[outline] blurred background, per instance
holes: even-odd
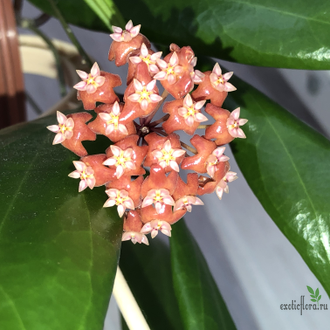
[[[301,295],[305,295],[305,301],[310,297],[305,285],[320,289],[323,304],[330,302],[321,285],[305,264],[300,256],[279,230],[264,210],[245,181],[229,149],[226,153],[230,157],[232,170],[238,173],[239,179],[230,185],[230,192],[220,202],[215,194],[203,196],[204,206],[194,207],[193,212],[185,216],[186,221],[204,254],[211,271],[238,329],[245,330],[272,329],[292,330],[325,329],[329,322],[329,311],[305,311],[302,316],[298,311],[280,311],[280,304],[289,304],[293,300],[299,301]],[[330,73],[325,71],[308,71],[255,67],[227,62],[219,61],[222,66],[258,89],[280,105],[329,138],[330,134],[330,116],[329,107]],[[29,73],[24,73],[24,83],[29,99],[26,103],[28,120],[35,120],[39,115],[35,108],[45,111],[54,107],[61,99],[58,81],[54,77],[56,70],[50,66],[46,77]],[[111,39],[108,34],[93,32],[72,26],[72,30],[86,51],[100,66],[102,70],[119,74],[125,82],[127,66],[118,68],[106,59]],[[58,21],[53,18],[40,27],[49,38],[69,42],[68,38]],[[111,299],[104,330],[120,329],[120,317],[115,301]],[[27,68],[24,59],[30,56],[27,50],[23,50],[27,35],[32,35],[30,30],[19,28],[23,67],[24,71],[35,73],[36,69]],[[35,18],[41,13],[25,0],[22,16],[26,18]],[[120,87],[116,91],[123,94],[124,88]]]

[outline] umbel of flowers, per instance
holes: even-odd
[[[96,62],[89,73],[76,70],[82,81],[73,87],[78,90],[77,97],[82,101],[85,110],[94,110],[97,116],[91,122],[92,116],[89,112],[76,113],[67,116],[57,111],[58,124],[47,127],[50,131],[56,133],[53,144],[61,144],[79,156],[80,160],[73,162],[75,169],[68,176],[80,180],[78,191],[105,185],[105,200],[104,207],[117,207],[119,216],[124,218],[123,233],[122,240],[148,244],[147,233],[153,238],[160,232],[171,237],[171,226],[183,217],[186,212],[192,212],[192,205],[204,205],[199,196],[215,192],[221,200],[224,192],[229,193],[228,183],[237,179],[236,173],[230,171],[229,158],[224,155],[225,149],[224,145],[236,138],[245,138],[245,134],[240,127],[246,123],[247,119],[240,119],[240,107],[231,112],[221,107],[228,93],[237,89],[228,81],[233,72],[223,74],[219,64],[215,64],[213,70],[203,73],[195,69],[197,59],[189,46],[180,47],[174,44],[170,44],[170,52],[162,59],[162,53],[152,51],[149,40],[140,33],[140,25],[134,26],[130,20],[124,30],[114,26],[110,36],[113,40],[109,52],[109,60],[114,60],[117,66],[128,64],[127,87],[121,103],[113,88],[122,84],[118,75],[101,71]],[[81,142],[96,139],[96,134],[102,134],[109,138],[109,146],[103,154],[89,155]],[[175,132],[181,130],[191,136],[191,146],[183,143]],[[153,122],[153,117],[163,104],[164,117]],[[190,170],[186,183],[181,179],[179,173],[183,170]],[[208,120],[203,111],[215,119],[211,124],[205,124]],[[163,86],[164,92],[160,96],[157,81]],[[174,100],[163,103],[170,93]],[[205,135],[195,134],[197,129]],[[146,167],[150,174],[146,176]],[[96,107],[96,102],[103,103]]]

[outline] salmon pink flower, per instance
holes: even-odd
[[[225,176],[221,179],[215,189],[216,193],[220,200],[222,199],[223,193],[223,192],[228,193],[229,193],[229,188],[227,183],[235,180],[239,177],[237,177],[237,173],[229,171],[228,171]]]
[[[218,63],[216,63],[210,75],[210,81],[214,88],[221,92],[226,91],[224,92],[228,92],[235,91],[236,89],[232,84],[227,81],[232,77],[233,73],[234,72],[230,72],[223,74],[222,75],[222,71]]]
[[[192,211],[192,205],[204,205],[203,201],[197,197],[195,196],[184,196],[175,202],[175,205],[173,210],[174,212],[180,209],[182,209],[186,208],[187,211],[190,212]]]
[[[126,208],[134,210],[132,209],[136,208],[134,206],[133,200],[128,196],[128,192],[125,190],[111,189],[109,189],[105,191],[109,198],[104,204],[103,207],[111,207],[115,205],[117,205],[117,210],[120,217],[124,215]]]
[[[57,133],[53,141],[53,145],[61,143],[66,139],[70,139],[73,135],[74,122],[72,118],[68,118],[63,114],[61,112],[57,111],[57,117],[58,125],[52,125],[47,127],[47,129],[55,133]]]
[[[157,63],[161,71],[157,73],[154,77],[154,79],[161,80],[167,80],[169,84],[173,84],[175,83],[177,79],[179,74],[182,73],[182,68],[179,64],[179,60],[178,56],[176,52],[173,52],[172,56],[170,57],[169,62],[159,59],[158,58]]]
[[[179,177],[177,184],[176,189],[173,194],[173,197],[176,201],[173,211],[175,212],[178,210],[184,209],[191,213],[192,205],[205,205],[196,195],[198,190],[198,177],[197,173],[189,173],[187,176],[187,184]]]
[[[127,98],[131,101],[140,103],[142,110],[146,111],[150,103],[157,103],[162,100],[162,97],[157,94],[153,92],[155,88],[156,84],[156,80],[153,80],[149,82],[146,86],[141,84],[141,82],[136,79],[133,79],[134,89],[135,87],[135,93],[132,94]]]
[[[127,169],[131,170],[136,168],[136,167],[132,159],[133,148],[129,148],[125,150],[123,150],[117,146],[113,145],[110,146],[113,156],[109,158],[105,161],[104,160],[103,165],[111,166],[115,166],[116,168],[116,176],[118,180],[124,173],[126,169]]]
[[[142,243],[146,245],[149,245],[149,242],[146,236],[142,233],[129,231],[130,232],[125,231],[122,236],[122,241],[124,241],[131,240],[133,244],[139,243],[140,244]]]
[[[206,116],[201,113],[200,110],[204,105],[206,101],[204,101],[194,102],[191,97],[190,94],[187,94],[184,99],[183,102],[183,107],[179,108],[178,110],[179,116],[180,114],[183,118],[184,116],[185,121],[188,126],[192,126],[195,122],[203,122],[208,120]]]
[[[119,123],[120,109],[118,102],[116,101],[114,104],[110,113],[99,113],[100,118],[105,122],[106,122],[106,128],[105,133],[106,135],[110,135],[113,131],[118,131],[125,135],[128,135],[128,131],[125,125]]]
[[[241,126],[245,124],[248,120],[246,119],[241,119],[239,118],[240,114],[240,108],[238,108],[231,112],[231,113],[228,119],[227,120],[227,125],[228,131],[230,135],[236,138],[246,138],[246,137],[243,131],[239,126]]]
[[[93,171],[92,167],[87,167],[85,163],[81,161],[73,161],[73,163],[76,169],[75,171],[71,172],[68,176],[72,178],[80,178],[79,188],[78,191],[80,192],[84,190],[88,187],[91,189],[93,189],[95,185],[94,171]]]
[[[133,26],[133,23],[131,19],[126,25],[125,28],[125,30],[123,30],[119,27],[115,26],[112,26],[114,33],[109,35],[114,40],[118,42],[128,42],[132,40],[132,38],[136,37],[139,33],[140,31],[141,25]]]
[[[175,203],[173,199],[170,195],[168,190],[166,189],[151,189],[147,194],[147,195],[144,199],[141,207],[143,208],[152,204],[156,205],[155,206],[156,212],[159,214],[164,204],[169,205],[174,205]]]
[[[155,150],[151,153],[157,158],[159,165],[163,168],[167,168],[165,167],[170,166],[174,171],[179,172],[179,167],[177,161],[175,160],[185,154],[185,151],[181,149],[173,149],[169,140],[167,140],[164,145],[163,149],[159,150]]]
[[[151,54],[149,53],[151,52],[144,43],[142,43],[139,56],[132,56],[128,59],[134,64],[138,64],[142,62],[146,63],[146,64],[151,75],[154,75],[159,72],[159,68],[156,64],[158,59],[159,60],[162,54],[162,52],[158,52]]]
[[[89,74],[85,72],[80,70],[76,70],[77,74],[83,80],[72,87],[80,91],[85,91],[89,94],[96,92],[97,88],[102,86],[103,85],[105,81],[105,77],[101,75],[100,69],[97,63],[98,62],[95,62],[91,69],[91,71]]]
[[[168,222],[159,220],[152,220],[152,221],[145,224],[141,230],[141,233],[146,233],[144,234],[151,233],[151,237],[153,238],[157,236],[159,230],[165,235],[171,237],[171,226]]]
[[[211,155],[207,158],[206,162],[207,164],[206,169],[208,174],[213,178],[216,170],[216,168],[220,161],[221,162],[225,162],[229,160],[229,157],[228,157],[223,154],[225,149],[225,147],[219,147],[214,150]]]

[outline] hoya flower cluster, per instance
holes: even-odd
[[[236,173],[231,172],[224,145],[236,138],[245,138],[245,134],[240,127],[246,123],[247,119],[240,119],[240,108],[235,109],[231,112],[221,107],[228,93],[237,89],[228,81],[233,72],[223,74],[217,63],[211,71],[203,73],[195,69],[197,59],[189,46],[180,47],[174,44],[170,44],[170,52],[162,59],[162,53],[152,51],[150,43],[146,37],[140,33],[140,25],[134,26],[130,20],[123,31],[120,27],[113,27],[114,33],[109,36],[113,39],[109,52],[109,60],[114,60],[117,66],[128,64],[127,87],[121,103],[113,88],[122,84],[118,75],[101,71],[96,62],[89,73],[76,70],[82,81],[73,87],[78,90],[77,98],[82,101],[85,110],[93,110],[97,117],[93,120],[89,112],[76,113],[66,116],[58,111],[57,115],[58,123],[47,128],[56,134],[52,144],[61,144],[80,157],[80,161],[72,161],[75,169],[68,177],[80,179],[79,191],[105,185],[105,207],[116,207],[120,217],[124,217],[123,234],[122,239],[140,243],[149,244],[146,234],[150,233],[153,239],[159,232],[171,237],[171,226],[192,209],[192,205],[203,205],[202,200],[198,196],[215,192],[221,200],[224,192],[228,193],[228,183],[236,179]],[[103,154],[88,155],[81,141],[96,140],[96,134],[102,134],[109,138],[109,146]],[[191,146],[184,144],[175,132],[181,130],[191,136]],[[153,117],[162,104],[164,115],[161,119],[153,121]],[[183,170],[190,170],[185,183],[178,173]],[[206,125],[207,118],[205,112],[215,119],[212,124]],[[164,92],[160,96],[156,81],[163,86]],[[169,94],[173,96],[174,100],[163,103]],[[197,129],[205,135],[196,134]],[[150,174],[146,177],[146,168]],[[96,102],[102,103],[96,107]]]

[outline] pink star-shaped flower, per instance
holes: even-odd
[[[61,143],[66,139],[70,139],[73,135],[74,122],[72,118],[68,118],[63,114],[61,112],[57,111],[57,117],[58,125],[52,125],[47,127],[47,129],[55,133],[57,133],[53,141],[53,145]]]
[[[125,150],[123,150],[117,146],[113,145],[110,146],[113,156],[109,158],[105,161],[104,160],[103,165],[111,166],[115,166],[116,168],[116,176],[118,180],[124,173],[127,169],[130,170],[135,169],[136,167],[132,158],[133,151],[132,147]]]
[[[139,243],[140,244],[142,243],[146,245],[150,245],[149,244],[147,237],[142,233],[129,231],[125,231],[122,236],[122,241],[124,241],[131,240],[133,244]]]
[[[172,56],[170,58],[169,62],[159,59],[157,60],[157,64],[161,70],[161,71],[157,73],[154,77],[154,79],[161,80],[167,80],[169,84],[173,84],[176,82],[178,74],[182,73],[182,68],[179,64],[179,60],[178,56],[176,52],[173,52]]]
[[[171,237],[171,225],[165,221],[157,220],[152,220],[152,221],[145,224],[141,230],[141,233],[148,234],[146,233],[151,233],[151,237],[153,238],[157,236],[159,230],[165,235]]]
[[[165,172],[174,171],[172,170],[179,171],[179,165],[182,161],[186,152],[181,149],[180,137],[177,134],[173,133],[165,137],[161,136],[154,132],[145,136],[145,140],[148,144],[149,148],[144,164],[145,167],[148,167],[154,164],[158,164],[165,169]],[[166,148],[164,147],[166,142]],[[175,161],[176,165],[173,163]],[[162,164],[159,163],[162,162]]]
[[[89,74],[84,71],[78,70],[76,70],[77,74],[83,80],[72,87],[80,91],[85,91],[89,94],[96,92],[97,88],[102,86],[103,85],[105,81],[105,77],[101,75],[100,69],[97,63],[98,62],[95,62],[91,69],[91,71]]]
[[[164,144],[163,150],[162,148],[159,152],[159,150],[154,150],[152,153],[157,159],[160,166],[165,169],[166,167],[170,166],[174,171],[179,172],[179,167],[176,159],[181,157],[181,156],[185,154],[185,151],[181,149],[173,149],[169,140],[167,140]]]
[[[203,201],[197,197],[195,196],[185,196],[176,201],[174,208],[174,212],[180,209],[182,209],[186,208],[187,211],[190,212],[192,211],[192,205],[204,205]]]
[[[105,122],[106,122],[107,127],[106,125],[105,135],[109,135],[115,131],[117,131],[117,130],[124,135],[128,135],[128,131],[125,125],[119,123],[119,117],[121,112],[120,109],[118,102],[116,101],[113,106],[111,112],[107,113],[99,113],[100,118]]]
[[[125,28],[125,30],[120,29],[122,28],[116,26],[112,26],[114,33],[110,34],[110,37],[114,40],[118,42],[128,42],[130,41],[139,34],[141,26],[142,25],[133,26],[133,23],[131,19],[126,25]]]
[[[159,52],[153,53],[153,51],[148,49],[146,45],[143,42],[140,49],[140,55],[138,56],[132,56],[128,59],[134,64],[138,64],[142,62],[146,64],[151,75],[154,75],[159,72],[159,68],[156,64],[158,59],[159,60],[163,52]]]
[[[229,171],[228,171],[225,176],[221,179],[215,189],[216,193],[220,200],[222,199],[223,193],[223,192],[228,193],[229,193],[229,188],[227,183],[235,180],[239,177],[237,177],[237,173]]]
[[[111,189],[109,189],[105,191],[109,198],[104,204],[103,207],[111,207],[115,205],[117,205],[117,210],[120,217],[124,215],[126,208],[134,210],[134,203],[132,199],[127,195],[129,195],[127,191],[125,190]]]
[[[154,94],[154,90],[156,85],[156,80],[153,80],[149,82],[146,86],[141,84],[141,82],[136,79],[133,79],[133,82],[135,91],[136,92],[127,97],[129,100],[133,102],[138,102],[143,110],[145,111],[148,109],[149,103],[156,103],[161,102],[162,98],[159,94],[155,93]]]
[[[93,189],[95,185],[95,181],[94,172],[92,168],[93,167],[87,167],[85,163],[81,161],[73,161],[73,163],[76,169],[75,171],[71,172],[68,176],[72,178],[76,178],[76,179],[80,178],[79,188],[78,191],[80,192],[84,190],[88,187],[91,189]]]
[[[243,131],[239,126],[241,126],[245,124],[248,120],[246,119],[241,119],[239,118],[240,114],[240,108],[238,108],[231,112],[231,113],[228,119],[227,120],[227,128],[230,135],[236,138],[246,138],[246,137]]]
[[[196,122],[200,123],[208,120],[206,116],[201,113],[200,110],[204,105],[206,101],[204,101],[194,102],[191,97],[190,94],[187,94],[184,99],[183,102],[183,107],[179,108],[178,112],[180,116],[184,117],[185,121],[188,126],[192,126]]]
[[[221,162],[225,162],[229,160],[229,157],[225,156],[224,153],[225,147],[219,147],[214,150],[211,155],[207,158],[206,162],[207,164],[206,169],[208,174],[213,178],[218,164]]]
[[[222,75],[222,71],[218,63],[216,63],[209,77],[210,77],[211,84],[212,84],[214,88],[221,92],[226,91],[224,92],[228,92],[235,91],[236,89],[232,84],[227,81],[232,77],[233,73],[234,72],[229,72]]]
[[[174,205],[175,203],[168,190],[166,189],[151,189],[147,194],[142,203],[142,208],[146,207],[153,204],[155,205],[156,212],[159,214],[164,204],[169,205]]]

